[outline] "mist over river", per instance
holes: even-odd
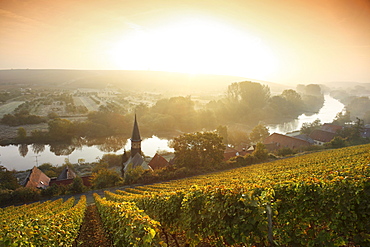
[[[321,123],[329,123],[333,121],[337,114],[337,113],[342,112],[345,106],[340,102],[329,95],[324,95],[324,102],[323,106],[318,113],[311,115],[301,114],[297,119],[284,123],[280,124],[268,125],[269,130],[270,134],[275,133],[285,134],[296,130],[300,130],[303,124],[308,122],[311,123],[317,119],[321,119]]]
[[[45,145],[44,147],[38,148],[32,145],[12,145],[0,147],[0,164],[11,170],[25,170],[30,169],[36,165],[40,165],[44,163],[50,163],[54,165],[62,165],[67,158],[72,163],[77,163],[81,159],[88,163],[96,161],[101,158],[105,153],[123,154],[124,149],[129,150],[130,148],[130,142],[128,139],[125,144],[111,151],[107,151],[107,148],[103,148],[99,145],[75,147],[70,148],[66,147],[58,152],[52,147]],[[320,119],[322,123],[332,122],[338,112],[340,112],[344,109],[344,105],[337,100],[326,94],[323,106],[318,113],[309,116],[304,114],[300,115],[297,119],[282,124],[268,125],[270,134],[275,132],[285,134],[285,133],[300,129],[303,123],[316,121],[316,119]],[[156,152],[160,150],[172,152],[174,150],[168,147],[168,140],[153,136],[149,138],[142,140],[142,150],[146,156],[154,156]]]

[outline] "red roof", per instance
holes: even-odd
[[[152,159],[148,164],[153,170],[156,170],[161,169],[169,165],[169,163],[165,158],[160,155],[156,153],[154,157]]]
[[[275,144],[276,146],[276,148],[288,148],[295,149],[311,145],[309,142],[304,140],[288,136],[276,133],[273,133],[273,134],[266,138],[263,144],[266,144],[271,146],[271,144]]]
[[[224,160],[226,161],[233,157],[238,156],[243,156],[247,154],[247,153],[251,153],[254,151],[252,150],[247,150],[244,148],[243,147],[241,151],[238,151],[238,150],[227,146],[224,152]]]
[[[344,128],[342,126],[326,123],[325,122],[321,128],[321,130],[329,132],[336,133]]]
[[[46,175],[39,169],[35,166],[34,166],[27,177],[24,184],[25,187],[42,188],[49,186],[50,178]]]
[[[331,132],[320,130],[313,130],[309,136],[314,140],[322,142],[329,142],[334,138],[336,134]]]

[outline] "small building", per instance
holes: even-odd
[[[322,130],[313,130],[309,136],[311,138],[314,140],[315,145],[323,145],[326,143],[331,141],[336,135],[336,133],[334,133]]]
[[[224,151],[224,161],[226,161],[233,157],[238,156],[244,156],[249,153],[253,153],[254,149],[254,146],[244,147],[240,147],[234,148],[227,146]]]
[[[57,178],[53,178],[51,179],[49,184],[50,186],[54,184],[59,185],[67,185],[72,184],[74,180],[77,176],[75,172],[68,166],[66,166],[62,171]],[[80,178],[82,179],[84,185],[90,187],[91,185],[91,181],[90,183],[91,176],[85,176]]]
[[[162,156],[156,153],[154,157],[152,159],[148,164],[149,168],[151,168],[153,170],[157,170],[162,169],[168,166],[169,164],[169,162]]]
[[[308,142],[313,145],[314,144],[315,144],[313,139],[307,135],[305,134],[301,134],[293,137],[295,138],[307,141]]]
[[[39,169],[35,166],[30,170],[30,172],[29,173],[21,185],[25,187],[40,188],[44,189],[48,187],[49,186],[50,178]]]
[[[337,133],[343,129],[343,127],[341,126],[328,123],[324,123],[322,127],[321,126],[321,130],[333,133]]]
[[[305,147],[312,145],[308,142],[308,141],[289,136],[283,135],[278,133],[274,133],[265,139],[263,143],[269,151],[274,151],[283,148],[299,149]]]
[[[65,165],[65,167],[61,173],[57,178],[57,180],[74,179],[76,176],[75,172],[67,165],[66,167]]]

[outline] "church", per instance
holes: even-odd
[[[127,157],[126,151],[123,155],[123,171],[126,172],[130,168],[134,169],[141,166],[144,170],[146,170],[150,169],[147,163],[142,155],[141,146],[141,142],[142,140],[140,134],[139,128],[138,126],[136,114],[135,115],[134,124],[132,133],[131,142],[131,153],[129,157]]]

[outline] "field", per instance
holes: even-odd
[[[73,97],[74,103],[77,106],[83,106],[87,108],[89,112],[90,111],[98,111],[99,107],[90,97]]]
[[[156,184],[118,190],[114,193],[106,191],[104,197],[95,194],[95,204],[106,230],[115,246],[270,246],[274,245],[287,246],[370,246],[370,240],[370,148],[370,144],[340,149],[308,154],[286,159],[185,179]],[[0,214],[3,225],[14,225],[13,217],[8,222],[3,212],[9,209],[3,209]]]
[[[0,118],[1,118],[6,114],[12,113],[18,106],[24,103],[24,101],[12,101],[14,102],[10,102],[3,105],[0,105]]]

